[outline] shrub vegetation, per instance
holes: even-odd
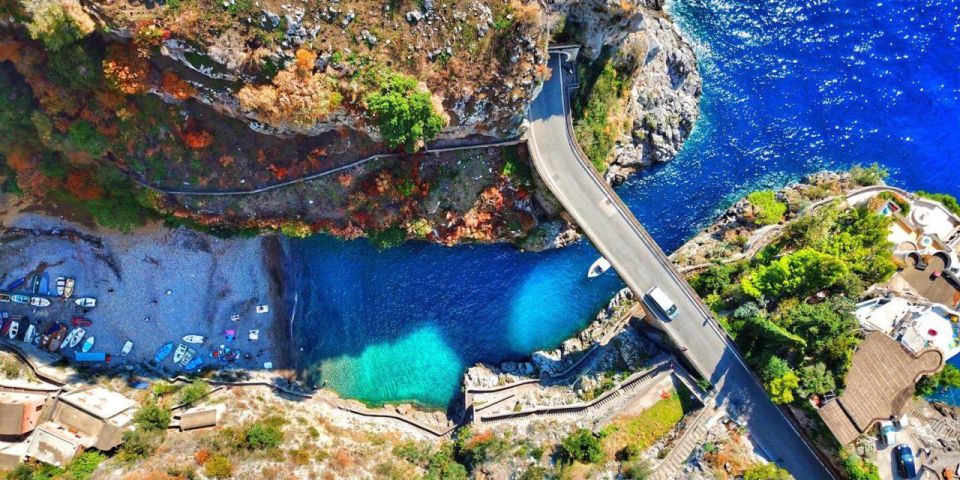
[[[787,205],[776,199],[775,192],[768,190],[754,192],[748,195],[747,199],[758,211],[755,220],[758,225],[769,225],[779,223],[783,218],[787,211]]]

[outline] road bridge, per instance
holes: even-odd
[[[682,278],[657,244],[582,153],[574,140],[569,111],[569,90],[575,86],[574,65],[568,61],[573,55],[551,49],[550,64],[552,75],[529,108],[528,144],[534,165],[542,179],[628,286],[639,297],[656,285],[677,304],[679,314],[674,320],[662,322],[662,327],[675,343],[682,348],[691,365],[715,385],[717,405],[729,400],[743,405],[750,434],[771,460],[790,471],[795,478],[807,480],[833,478],[831,474],[783,412],[772,403],[758,380],[747,367],[736,349],[696,294]]]

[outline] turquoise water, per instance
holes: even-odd
[[[740,196],[759,187],[778,187],[816,170],[877,162],[892,170],[892,182],[909,189],[923,189],[960,195],[960,136],[955,131],[960,122],[960,46],[960,0],[884,1],[826,0],[814,2],[793,0],[749,1],[717,0],[677,0],[668,7],[697,51],[704,87],[701,119],[678,157],[668,164],[649,169],[618,189],[621,196],[666,251],[672,251]],[[463,370],[474,363],[519,358],[535,349],[552,347],[585,325],[622,284],[612,271],[591,282],[583,277],[598,253],[586,242],[553,253],[521,253],[508,246],[464,246],[451,248],[415,243],[379,253],[363,240],[348,242],[317,238],[290,242],[300,301],[295,332],[305,361],[321,363],[329,385],[344,395],[373,403],[407,400],[441,408],[455,396]]]

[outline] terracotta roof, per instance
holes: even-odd
[[[820,416],[840,443],[846,445],[871,428],[875,422],[903,414],[913,394],[915,382],[922,376],[936,373],[944,364],[944,354],[938,349],[927,349],[915,355],[894,339],[880,332],[868,332],[853,356],[851,368],[846,377],[846,388],[840,396],[827,402],[819,411]]]

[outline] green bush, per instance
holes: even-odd
[[[804,397],[808,397],[812,394],[822,395],[832,391],[836,390],[836,382],[833,375],[823,362],[819,362],[813,365],[808,365],[801,368],[799,373],[800,381],[800,387],[797,392]]]
[[[916,385],[916,390],[917,394],[925,396],[932,395],[942,388],[949,387],[956,388],[960,387],[960,369],[949,363],[941,371],[931,376],[924,376]]]
[[[204,465],[204,474],[208,477],[216,479],[221,479],[230,478],[233,474],[233,470],[234,468],[231,462],[226,456],[220,455],[213,455]]]
[[[66,473],[65,477],[71,480],[87,480],[96,471],[99,466],[106,458],[102,453],[94,451],[89,451],[80,454],[71,461],[65,469]]]
[[[366,107],[373,115],[379,131],[392,149],[402,145],[410,152],[418,150],[422,142],[431,139],[439,133],[444,124],[444,119],[435,111],[430,92],[419,89],[415,78],[391,72],[382,79],[378,90],[368,95],[366,99]]]
[[[924,191],[917,191],[916,195],[942,203],[947,209],[956,215],[960,216],[960,204],[956,198],[950,195],[941,193],[932,193]]]
[[[633,460],[623,465],[622,470],[623,478],[629,480],[647,480],[652,474],[652,470],[649,464],[643,460]]]
[[[561,461],[569,464],[574,462],[589,463],[601,463],[604,459],[604,452],[601,443],[601,439],[591,431],[587,429],[579,429],[563,440],[559,447],[558,452]]]
[[[160,406],[155,402],[151,401],[139,409],[134,416],[134,423],[141,429],[148,431],[166,430],[170,423],[171,419],[171,413],[169,409]]]
[[[783,469],[772,463],[768,463],[764,464],[758,464],[746,470],[743,475],[743,480],[792,480],[793,478],[787,470]]]
[[[376,231],[376,230],[368,232],[367,235],[371,243],[379,250],[386,250],[400,245],[406,240],[406,231],[400,225],[394,225],[382,230]]]
[[[467,471],[465,466],[455,461],[453,453],[453,446],[449,443],[445,443],[429,460],[423,480],[465,480],[467,477]]]
[[[84,120],[77,120],[70,125],[68,132],[68,138],[73,146],[77,149],[86,152],[93,157],[98,158],[102,156],[106,153],[106,138],[97,131],[93,124]]]
[[[266,423],[267,422],[257,421],[247,426],[244,433],[244,443],[246,448],[250,450],[266,450],[276,448],[283,442],[283,432],[279,426]]]
[[[179,401],[180,403],[189,405],[195,403],[209,394],[210,390],[210,386],[205,382],[197,380],[180,390]]]
[[[862,186],[870,186],[879,184],[885,180],[889,175],[888,171],[876,163],[874,163],[866,168],[861,165],[854,165],[849,171],[851,179],[855,184]]]
[[[578,143],[595,168],[602,173],[608,168],[607,159],[616,141],[619,129],[612,122],[612,117],[623,93],[624,81],[621,75],[611,63],[607,62],[603,67],[591,87],[582,89],[588,97],[578,100],[574,105],[574,115],[575,119],[574,132]]]
[[[755,222],[759,225],[770,225],[778,223],[782,220],[787,211],[787,205],[776,199],[775,193],[771,190],[755,191],[747,196],[747,200],[758,210]]]
[[[119,459],[124,462],[134,462],[149,457],[159,446],[163,442],[164,431],[154,430],[137,429],[123,433],[123,444],[118,455]]]

